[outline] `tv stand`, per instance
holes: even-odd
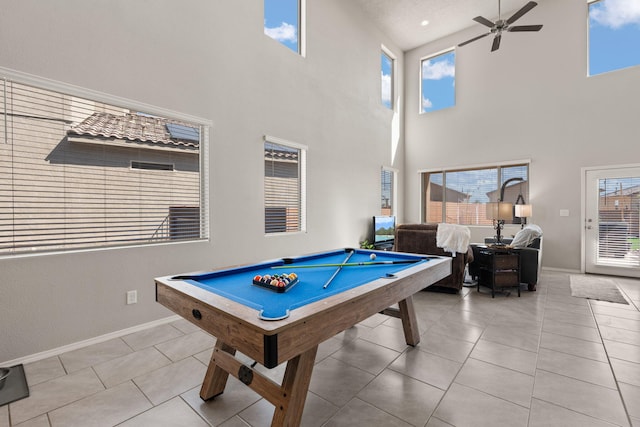
[[[392,241],[390,242],[383,242],[374,244],[374,249],[378,250],[387,251],[392,251],[394,246],[394,242]]]

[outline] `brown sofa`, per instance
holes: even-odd
[[[436,246],[437,224],[401,224],[396,227],[394,250],[400,252],[404,252],[452,257],[452,254]],[[444,278],[427,288],[427,290],[456,293],[462,288],[464,280],[466,264],[473,261],[473,252],[470,246],[466,253],[457,253],[452,262],[452,274]]]

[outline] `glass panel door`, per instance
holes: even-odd
[[[622,168],[587,172],[586,186],[587,194],[585,234],[585,268],[588,273],[627,275],[635,276],[640,274],[640,168]]]

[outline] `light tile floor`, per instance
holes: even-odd
[[[569,273],[544,272],[536,292],[522,291],[522,296],[498,294],[492,299],[487,289],[464,288],[459,295],[420,292],[414,298],[422,335],[421,343],[415,348],[406,347],[399,320],[377,314],[320,345],[303,417],[303,426],[493,426],[640,426],[640,280],[615,278],[630,304],[626,305],[585,300],[570,296]],[[207,403],[198,398],[200,387],[215,339],[186,321],[181,320],[25,365],[31,397],[0,407],[0,426],[195,426],[254,427],[270,425],[273,406],[231,376],[225,394]],[[271,370],[258,368],[278,382],[284,373],[284,365]]]

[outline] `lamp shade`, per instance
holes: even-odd
[[[532,216],[532,205],[528,204],[516,204],[515,207],[515,215],[516,217],[527,218]]]
[[[503,202],[490,202],[486,204],[486,217],[495,220],[509,220],[513,218],[513,206],[511,203]]]
[[[498,207],[498,203],[496,202],[489,202],[485,204],[486,210],[486,218],[494,220],[497,218]]]

